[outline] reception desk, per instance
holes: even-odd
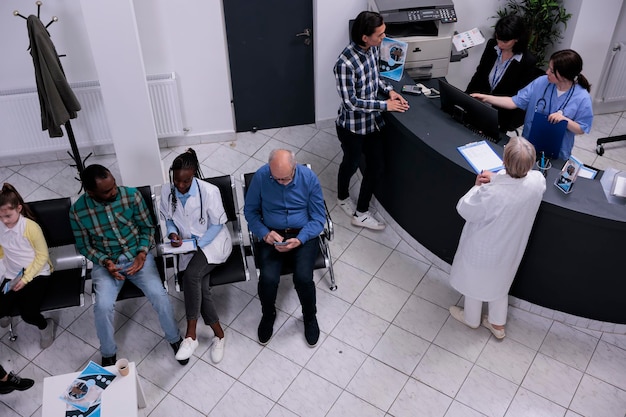
[[[608,203],[599,180],[578,179],[571,194],[565,195],[553,185],[564,162],[555,160],[547,178],[547,188],[532,231],[527,249],[510,292],[513,296],[541,306],[586,318],[622,324],[626,323],[626,308],[622,308],[626,285],[626,278],[623,265],[626,260],[626,207]],[[464,222],[456,211],[456,202],[474,183],[476,174],[457,150],[458,146],[483,139],[440,110],[440,101],[422,96],[406,96],[411,106],[406,113],[385,113],[388,130],[384,156],[385,160],[384,187],[376,191],[376,197],[385,209],[402,228],[431,252],[448,263],[452,262]],[[491,146],[502,157],[504,141]],[[403,80],[395,85],[396,91],[400,91]],[[436,80],[425,84],[437,87]]]

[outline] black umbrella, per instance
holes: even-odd
[[[23,16],[16,10],[13,15],[27,19],[27,27],[30,44],[29,48],[33,61],[41,114],[42,131],[47,129],[50,137],[63,137],[63,132],[60,126],[64,125],[68,135],[72,152],[68,152],[76,164],[79,174],[83,171],[84,166],[79,153],[70,120],[77,117],[77,113],[81,108],[80,104],[67,81],[58,55],[47,28],[51,24],[57,20],[55,16],[48,25],[44,26],[39,17],[39,9],[42,3],[37,1],[38,11],[37,16],[31,15],[27,18]]]

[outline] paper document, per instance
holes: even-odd
[[[453,36],[452,41],[457,51],[459,52],[468,48],[484,43],[485,39],[482,34],[478,28],[473,28],[473,29],[457,34]]]
[[[495,152],[486,141],[480,141],[478,142],[474,142],[457,148],[462,155],[472,167],[476,173],[480,173],[485,170],[496,172],[504,168],[502,160]]]
[[[173,247],[170,243],[165,243],[161,245],[162,253],[165,254],[178,254],[183,253],[192,252],[197,250],[196,239],[184,239],[181,246],[177,247]]]

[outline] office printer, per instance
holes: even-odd
[[[386,35],[390,38],[401,40],[409,44],[407,54],[405,58],[405,72],[414,79],[446,77],[450,60],[451,44],[454,28],[457,17],[452,0],[369,0],[369,10],[377,12],[381,14],[386,25]]]

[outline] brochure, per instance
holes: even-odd
[[[111,383],[116,378],[116,374],[110,372],[101,366],[91,361],[73,382],[67,387],[60,397],[60,399],[68,404],[66,416],[82,415],[85,417],[96,417],[100,415],[100,410],[101,394]],[[75,413],[78,409],[79,413]]]
[[[484,37],[478,28],[474,28],[467,31],[457,34],[453,36],[452,41],[457,51],[460,52],[471,47],[481,44],[485,42],[485,38]]]
[[[408,43],[390,38],[384,38],[380,47],[380,52],[379,67],[380,75],[396,81],[399,81],[402,77],[408,47]]]
[[[582,162],[572,155],[566,162],[563,166],[559,176],[555,182],[555,186],[565,193],[570,193],[583,164]]]

